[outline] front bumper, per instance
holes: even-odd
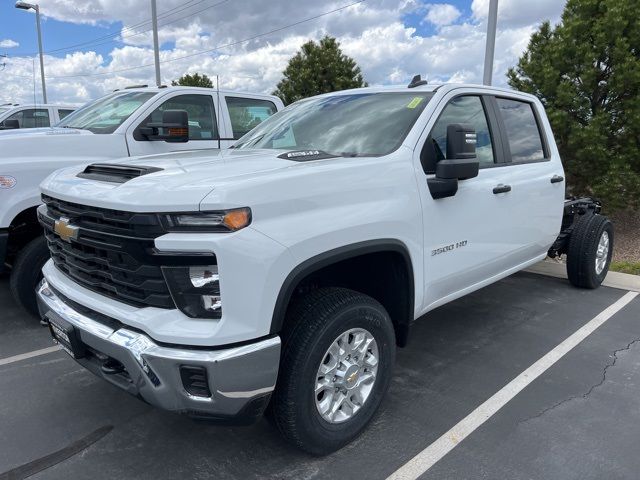
[[[144,334],[130,329],[116,321],[73,302],[67,299],[50,287],[45,278],[37,289],[38,306],[42,317],[56,315],[73,325],[87,353],[76,361],[97,375],[133,395],[139,396],[148,403],[163,409],[187,414],[194,417],[240,424],[252,422],[262,414],[276,383],[280,354],[280,338],[275,337],[245,345],[213,350],[175,346],[160,345]],[[196,396],[186,391],[180,367],[205,367],[210,396]],[[113,373],[113,369],[105,368],[107,361],[109,365],[119,364],[124,370]]]

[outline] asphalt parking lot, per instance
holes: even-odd
[[[576,290],[566,280],[522,272],[434,311],[415,324],[409,348],[399,350],[394,381],[379,416],[362,437],[344,449],[326,458],[311,457],[285,445],[266,420],[250,427],[223,427],[200,424],[187,418],[154,409],[94,377],[60,351],[5,362],[1,360],[52,346],[48,331],[19,310],[10,299],[6,277],[0,280],[0,478],[66,479],[71,478],[242,478],[294,479],[303,478],[387,478],[550,351],[626,295],[624,290],[603,287],[596,291]],[[447,479],[628,479],[640,477],[640,296],[636,297],[500,408],[465,439],[448,439],[457,445],[420,478]]]

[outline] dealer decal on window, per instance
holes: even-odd
[[[407,106],[407,108],[412,109],[416,108],[422,101],[423,99],[423,97],[414,97],[411,101]]]

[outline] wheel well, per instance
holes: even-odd
[[[8,238],[6,263],[11,264],[20,250],[28,243],[35,238],[43,234],[43,230],[38,221],[37,216],[37,207],[34,206],[22,211],[14,218],[9,227],[8,231],[9,235]]]
[[[342,287],[363,293],[375,299],[383,305],[389,314],[394,325],[397,346],[405,346],[408,339],[409,326],[413,319],[414,293],[413,272],[409,255],[404,245],[395,242],[391,244],[376,244],[352,248],[346,251],[340,249],[332,254],[326,254],[302,264],[287,279],[281,290],[274,312],[271,333],[278,333],[287,328],[286,311],[297,298],[311,290],[323,287]]]

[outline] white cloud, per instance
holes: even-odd
[[[11,39],[2,39],[4,40],[0,40],[0,48],[14,48],[19,46],[19,43]]]
[[[223,0],[204,2],[178,0],[161,0],[159,4],[160,39],[165,46],[161,53],[163,83],[168,84],[185,73],[201,72],[211,76],[219,74],[222,88],[271,93],[279,80],[289,58],[309,39],[317,40],[326,34],[338,37],[344,51],[358,62],[369,84],[403,84],[418,72],[431,81],[481,82],[482,74],[488,0],[473,0],[471,7],[472,16],[461,21],[460,11],[445,3],[425,5],[416,0],[370,0],[338,12],[245,42],[240,41],[343,6],[350,0],[334,0],[325,3],[312,0],[248,0],[241,2],[231,0],[217,7],[204,9]],[[153,83],[154,73],[150,34],[148,24],[132,27],[148,20],[149,12],[134,0],[93,0],[82,2],[75,0],[40,0],[42,12],[50,17],[74,23],[99,24],[123,21],[123,43],[116,43],[106,56],[91,51],[77,52],[72,50],[45,56],[48,96],[55,102],[81,103],[127,85]],[[494,68],[494,82],[504,86],[506,69],[517,62],[537,24],[547,18],[558,19],[565,0],[536,0],[535,4],[521,0],[501,0]],[[0,101],[33,101],[33,77],[36,82],[36,95],[40,95],[38,62],[29,57],[10,57],[1,78]],[[410,13],[432,17],[430,21],[438,26],[437,35],[423,36],[402,21]],[[214,50],[202,55],[193,55],[205,50]],[[104,36],[97,28],[96,37]]]
[[[461,12],[454,5],[443,3],[445,4],[431,4],[427,5],[427,14],[425,18],[428,21],[437,26],[444,26],[449,25],[456,21],[461,16]]]
[[[545,20],[549,20],[553,22],[557,22],[563,9],[565,2],[564,0],[535,0],[531,1],[519,0],[500,0],[498,3],[498,28],[520,27],[533,24],[539,23]],[[487,19],[490,0],[473,0],[471,6],[473,16],[476,20],[483,21]]]

